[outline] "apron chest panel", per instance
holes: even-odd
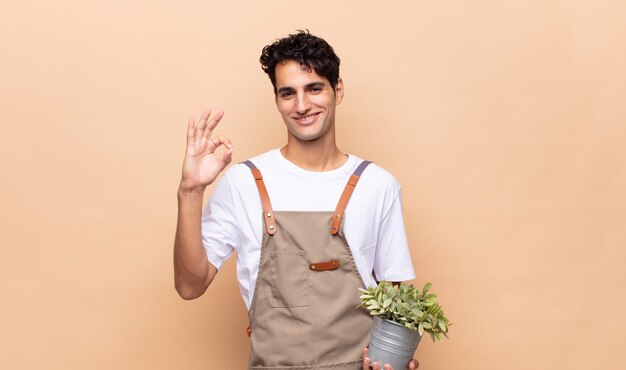
[[[254,295],[249,310],[251,350],[249,369],[284,370],[334,369],[339,370],[362,370],[362,350],[368,345],[372,319],[365,309],[355,308],[360,304],[358,288],[365,288],[342,229],[343,211],[358,181],[358,177],[369,162],[360,165],[350,179],[335,211],[323,212],[273,211],[260,171],[249,162],[259,191],[263,208],[264,231],[260,262]]]

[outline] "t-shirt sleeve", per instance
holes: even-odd
[[[224,262],[230,257],[238,243],[238,232],[236,212],[227,176],[225,174],[217,183],[203,211],[202,218],[202,239],[207,255],[208,260],[219,270]]]
[[[415,274],[409,250],[402,212],[401,195],[399,190],[388,211],[382,219],[377,245],[374,264],[374,273],[378,281],[384,280],[393,281],[405,281],[415,279]]]

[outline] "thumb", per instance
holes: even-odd
[[[223,155],[222,160],[224,162],[224,166],[225,165],[229,164],[232,160],[232,157],[234,150],[231,145],[231,147],[226,150]]]

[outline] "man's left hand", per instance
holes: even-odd
[[[375,361],[372,365],[370,359],[368,356],[368,349],[364,347],[363,356],[363,370],[381,370],[380,364]],[[413,358],[409,363],[407,369],[412,370],[416,370],[419,366],[419,362]],[[388,364],[383,365],[383,370],[393,370],[392,366]]]

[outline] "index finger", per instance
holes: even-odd
[[[369,370],[371,369],[370,364],[370,360],[368,356],[368,348],[364,348],[363,353],[363,370]]]

